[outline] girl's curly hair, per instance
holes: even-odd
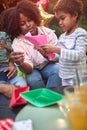
[[[70,13],[72,16],[78,14],[77,21],[78,22],[79,21],[83,11],[83,4],[82,0],[58,0],[58,1],[54,7],[53,11],[54,9],[54,14],[56,12],[57,14],[58,11],[62,11],[66,13]]]

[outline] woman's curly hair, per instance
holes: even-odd
[[[11,7],[3,11],[0,16],[0,29],[1,31],[5,31],[11,38],[12,40],[16,37],[18,37],[21,33],[20,27],[19,25],[20,17],[20,13],[24,14],[27,18],[28,17],[35,22],[37,26],[39,26],[41,22],[41,16],[38,8],[36,4],[31,1],[27,0],[23,0],[19,2],[18,3],[16,7]]]
[[[18,12],[23,14],[27,17],[32,20],[39,26],[41,22],[41,17],[40,12],[37,5],[33,2],[28,0],[23,0],[19,2],[18,2],[17,6],[17,10]]]

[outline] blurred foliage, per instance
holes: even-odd
[[[2,5],[4,8],[5,9],[16,5],[18,1],[19,2],[21,0],[0,0],[0,7]],[[36,3],[36,2],[40,0],[30,0]]]
[[[0,6],[1,4],[4,8],[5,9],[11,7],[11,6],[15,6],[18,1],[19,0],[0,0]]]

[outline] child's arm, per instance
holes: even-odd
[[[2,41],[0,41],[0,51],[2,49],[6,49],[9,53],[12,52],[12,48],[7,45]]]
[[[42,45],[41,47],[45,52],[46,53],[55,53],[60,54],[61,50],[60,48],[52,44],[45,44],[47,45]]]

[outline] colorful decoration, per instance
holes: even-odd
[[[53,19],[54,15],[52,14],[50,14],[45,11],[47,8],[49,1],[50,0],[30,0],[37,4],[38,7],[40,11],[42,17],[42,21],[41,25],[48,26],[49,22]],[[8,8],[12,6],[15,6],[17,3],[18,2],[21,0],[11,0],[5,1],[1,0],[1,3],[0,4],[2,4],[4,8],[4,9]],[[1,9],[1,11],[2,11],[2,10]]]
[[[52,14],[50,14],[45,11],[44,10],[41,4],[39,5],[38,6],[38,7],[40,11],[40,13],[42,17],[42,21],[41,25],[48,26],[49,22],[54,18],[54,15]]]
[[[43,9],[46,10],[49,2],[49,0],[39,0],[37,3],[37,5],[42,5]]]

